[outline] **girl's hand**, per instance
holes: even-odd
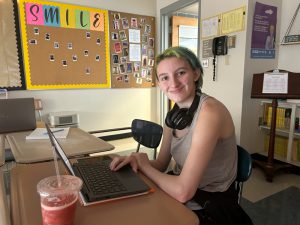
[[[146,153],[133,153],[132,152],[131,157],[134,157],[137,164],[139,170],[143,171],[146,167],[151,166],[148,156]]]
[[[138,164],[136,160],[136,158],[131,155],[129,156],[118,156],[114,157],[111,163],[110,164],[110,168],[112,171],[116,171],[120,169],[125,166],[125,165],[130,164],[134,172],[137,172],[138,168]]]

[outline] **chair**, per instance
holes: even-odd
[[[248,180],[251,174],[252,170],[252,160],[250,154],[242,147],[238,145],[237,144],[238,158],[237,172],[236,183],[236,188],[238,192],[238,202],[239,204],[242,196],[243,187],[243,183]]]
[[[152,158],[156,159],[157,151],[157,147],[159,146],[162,136],[163,130],[162,126],[153,122],[148,121],[139,119],[134,119],[132,122],[131,127],[132,135],[134,139],[134,140],[138,142],[138,146],[137,147],[136,152],[139,152],[140,146],[141,145],[142,145],[149,148],[153,148],[154,150],[154,157]]]

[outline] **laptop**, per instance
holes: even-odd
[[[15,98],[13,99],[0,99],[0,134],[3,133],[8,133],[12,132],[30,130],[34,130],[36,127],[36,121],[35,112],[34,99],[32,98]]]
[[[143,195],[152,192],[152,189],[135,173],[133,171],[129,165],[126,166],[115,172],[109,169],[109,165],[112,159],[108,156],[87,157],[76,159],[77,162],[71,163],[67,156],[47,124],[45,125],[52,145],[59,157],[61,158],[69,173],[82,179],[83,183],[83,186],[79,194],[81,202],[84,206],[86,206],[109,201]]]

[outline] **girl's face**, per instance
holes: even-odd
[[[187,61],[183,59],[179,59],[175,57],[171,57],[163,60],[158,64],[157,69],[158,84],[160,88],[168,98],[176,103],[182,107],[189,107],[194,97],[196,87],[195,86],[195,81],[199,80],[200,72],[201,71],[193,70]]]

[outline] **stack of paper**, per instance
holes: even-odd
[[[46,128],[36,128],[32,133],[27,136],[26,135],[26,140],[39,139],[49,139],[49,137]],[[52,133],[53,133],[56,138],[66,138],[68,134],[69,130],[69,127],[65,128],[51,128]]]

